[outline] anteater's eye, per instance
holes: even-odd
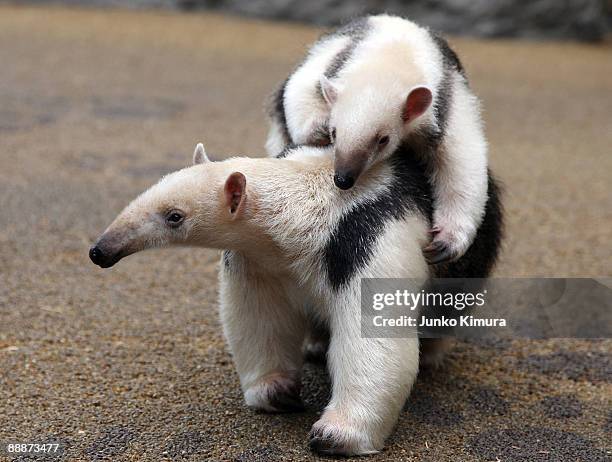
[[[378,145],[381,147],[385,146],[388,144],[389,140],[389,136],[385,135],[378,138]]]
[[[168,225],[172,227],[176,227],[180,225],[184,220],[184,215],[181,211],[173,210],[166,215],[166,222]]]
[[[336,138],[336,128],[331,128],[330,131],[329,136],[331,144],[332,143],[334,143]]]

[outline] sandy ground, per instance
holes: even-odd
[[[266,128],[261,101],[290,69],[319,31],[311,28],[179,13],[76,10],[0,6],[0,441],[60,441],[66,449],[64,460],[311,460],[306,435],[326,401],[330,387],[323,368],[306,366],[304,396],[308,411],[297,415],[260,415],[246,409],[221,332],[215,305],[217,252],[189,249],[150,252],[130,257],[111,270],[102,270],[89,263],[86,249],[122,207],[163,173],[188,165],[194,143],[201,139],[218,158],[232,154],[261,155]],[[568,44],[453,40],[484,103],[493,168],[506,185],[507,237],[497,276],[611,276],[612,201],[610,183],[612,167],[612,48]],[[440,461],[601,461],[611,459],[612,403],[611,341],[517,341],[487,344],[459,343],[440,372],[422,374],[385,451],[371,460]]]

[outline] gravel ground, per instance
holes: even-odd
[[[126,203],[164,173],[189,164],[194,143],[202,139],[211,153],[261,155],[265,131],[262,102],[318,33],[316,29],[203,15],[191,16],[175,13],[0,7],[0,305],[0,441],[60,441],[66,449],[64,460],[262,460],[314,460],[307,449],[306,433],[326,402],[330,385],[323,369],[307,365],[304,394],[308,410],[298,415],[261,415],[244,408],[237,379],[223,340],[215,306],[217,252],[189,249],[150,252],[131,257],[110,270],[101,270],[88,262],[87,247]],[[612,203],[609,175],[612,170],[610,118],[612,114],[611,46],[491,41],[453,40],[484,103],[493,167],[506,185],[507,237],[497,276],[611,276]],[[612,341],[516,341],[482,344],[459,342],[442,371],[422,373],[385,451],[370,460],[445,461],[602,461],[612,458]]]

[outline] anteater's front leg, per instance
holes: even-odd
[[[305,330],[305,319],[298,309],[293,309],[295,301],[290,298],[295,295],[282,286],[287,282],[254,270],[247,260],[238,254],[225,252],[220,279],[220,312],[225,335],[228,341],[239,376],[247,405],[256,409],[268,412],[288,412],[301,410],[303,406],[300,396],[300,371],[302,364],[301,346]]]
[[[485,212],[485,205],[488,199],[487,146],[480,117],[478,102],[468,89],[465,82],[455,82],[454,103],[450,110],[446,133],[435,159],[430,159],[433,170],[431,180],[433,185],[434,205],[432,241],[423,251],[429,263],[434,264],[449,260],[453,261],[461,257],[473,242]],[[455,76],[455,80],[461,80],[460,76]]]
[[[360,320],[358,291],[351,294],[345,293],[338,297],[335,306],[330,307],[331,340],[328,355],[328,364],[332,382],[332,397],[321,418],[313,426],[310,436],[311,448],[322,454],[360,455],[380,451],[395,424],[418,372],[419,349],[417,338],[363,338],[360,334]]]

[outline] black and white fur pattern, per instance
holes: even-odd
[[[424,251],[431,264],[460,257],[472,242],[483,216],[487,186],[487,146],[480,114],[480,104],[469,87],[464,70],[457,56],[442,37],[403,18],[385,15],[378,15],[359,19],[320,38],[310,49],[306,58],[275,93],[271,110],[271,125],[266,146],[269,156],[282,156],[288,145],[324,145],[333,140],[335,147],[335,175],[350,173],[356,179],[363,171],[394,153],[404,143],[420,158],[426,161],[434,198],[433,241]],[[424,90],[431,98],[414,118],[402,121],[401,108],[413,89]],[[381,147],[370,141],[388,134],[386,144]],[[335,139],[331,140],[330,127],[337,132]]]
[[[400,151],[383,164],[379,164],[364,175],[363,181],[352,190],[343,192],[335,188],[331,180],[331,164],[319,164],[321,155],[329,155],[329,149],[301,147],[286,150],[286,160],[312,163],[313,167],[298,178],[283,177],[293,185],[288,188],[272,183],[258,196],[271,198],[261,216],[285,256],[289,257],[289,267],[275,263],[270,268],[239,252],[225,251],[221,276],[221,317],[249,406],[269,412],[291,411],[300,408],[300,372],[303,362],[301,347],[309,318],[314,318],[331,333],[327,361],[333,385],[332,397],[319,421],[314,424],[310,436],[311,448],[323,454],[361,455],[378,452],[391,431],[417,375],[419,364],[419,344],[416,338],[362,338],[360,330],[360,277],[391,277],[422,278],[434,275],[442,277],[487,277],[496,259],[501,235],[501,211],[496,184],[491,180],[486,214],[475,242],[460,260],[440,266],[432,273],[421,252],[433,213],[431,191],[422,166],[410,153]],[[437,340],[426,340],[431,356],[423,359],[427,362],[438,362],[441,351]],[[299,204],[298,210],[285,207],[286,203]]]
[[[299,147],[287,151],[284,159],[233,158],[220,162],[210,162],[200,144],[194,153],[195,166],[170,174],[133,201],[106,230],[89,252],[92,260],[101,267],[110,267],[126,256],[148,248],[185,245],[224,249],[220,274],[220,316],[248,406],[271,413],[300,410],[300,375],[303,359],[301,348],[308,325],[313,319],[330,334],[327,361],[332,383],[332,396],[321,417],[312,427],[309,441],[313,449],[323,454],[362,455],[379,451],[392,430],[419,370],[419,340],[415,338],[363,338],[360,331],[360,277],[426,279],[431,276],[487,277],[496,259],[501,231],[501,210],[495,184],[491,179],[485,216],[473,245],[459,261],[436,267],[436,274],[427,264],[420,248],[426,241],[433,211],[431,191],[423,167],[411,153],[402,150],[366,171],[358,185],[346,192],[334,187],[332,148]]]

